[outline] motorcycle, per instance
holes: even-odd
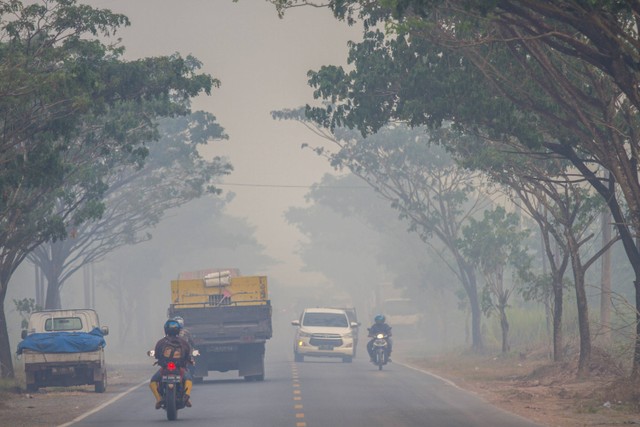
[[[165,409],[168,420],[177,420],[178,410],[182,409],[186,406],[184,380],[184,374],[187,367],[179,367],[173,360],[160,365],[161,377],[158,387],[158,391],[162,397],[161,404],[163,409]],[[155,357],[155,351],[151,350],[146,353],[151,357]],[[195,357],[199,355],[199,350],[194,350],[191,355]]]
[[[378,333],[375,337],[373,344],[374,363],[377,365],[379,370],[382,370],[382,367],[388,363],[388,336],[382,333]]]

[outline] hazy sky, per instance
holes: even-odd
[[[125,14],[131,21],[131,26],[116,34],[123,39],[127,59],[168,54],[195,55],[203,64],[203,71],[221,80],[222,84],[212,95],[196,99],[192,108],[208,111],[215,115],[230,137],[229,141],[213,144],[206,154],[227,156],[236,170],[224,182],[231,184],[253,184],[289,186],[307,186],[318,181],[323,174],[332,171],[325,160],[299,147],[305,142],[315,146],[321,141],[300,124],[273,121],[269,111],[300,106],[313,102],[312,90],[307,84],[306,72],[328,64],[345,65],[347,52],[347,41],[360,38],[360,30],[337,21],[327,9],[299,8],[290,11],[280,20],[272,5],[262,0],[241,0],[235,3],[230,0],[83,0],[87,4]],[[318,278],[299,273],[300,263],[293,253],[300,235],[284,222],[283,213],[291,205],[303,205],[306,188],[233,186],[223,186],[223,190],[236,192],[236,198],[229,207],[229,213],[247,218],[257,229],[257,238],[267,249],[269,256],[285,261],[268,272],[244,272],[248,274],[266,273],[286,285]]]

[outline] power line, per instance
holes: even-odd
[[[261,188],[259,187],[272,188],[302,188],[306,189],[317,188],[340,189],[359,189],[372,188],[369,186],[335,186],[315,185],[311,186],[299,185],[292,185],[270,184],[241,183],[216,183],[215,186],[219,186],[221,187],[225,186],[246,187],[254,187]]]

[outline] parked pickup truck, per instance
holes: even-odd
[[[70,310],[51,310],[34,312],[30,315],[28,329],[22,331],[22,340],[18,346],[18,353],[24,361],[27,391],[35,392],[41,387],[83,385],[94,385],[96,392],[101,393],[106,390],[107,378],[104,349],[106,343],[103,337],[109,333],[106,326],[100,327],[97,313],[90,309],[72,309]]]

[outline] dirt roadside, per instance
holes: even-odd
[[[554,363],[544,358],[529,358],[489,356],[456,356],[408,359],[409,364],[452,381],[458,386],[476,394],[491,404],[545,426],[557,427],[612,426],[640,425],[640,390],[628,382],[625,372],[607,357],[596,352],[592,357],[590,378],[580,380],[576,379],[577,361]]]
[[[15,427],[55,427],[69,422],[88,411],[112,399],[121,393],[147,380],[153,374],[154,368],[148,365],[120,365],[116,368],[108,367],[108,383],[106,393],[95,393],[93,386],[82,386],[62,388],[50,388],[42,389],[35,393],[16,393],[4,392],[0,394],[0,425]],[[153,398],[149,392],[149,404],[153,404]]]

